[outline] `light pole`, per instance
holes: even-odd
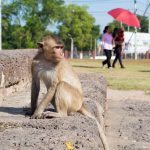
[[[150,32],[150,12],[149,14],[149,34]]]
[[[73,55],[74,47],[73,49],[74,45],[74,42],[72,37],[70,37],[71,41],[71,59],[73,59]]]
[[[73,55],[74,47],[74,41],[71,35],[69,33],[68,35],[71,40],[71,51],[70,55],[71,59],[73,59]]]
[[[94,60],[96,56],[97,43],[97,39],[95,39],[95,43],[94,54]]]
[[[135,40],[134,38],[135,42],[134,46],[136,47],[134,47],[135,53],[135,60],[137,60],[137,52],[136,39],[137,32],[137,28],[135,26]],[[134,0],[134,14],[136,15],[137,8],[136,5],[136,0]]]
[[[68,34],[68,35],[71,40],[71,49],[70,58],[73,59],[74,47],[74,42],[73,38],[71,34]],[[72,17],[71,26],[71,31],[73,28],[73,19]],[[72,13],[74,17],[75,10],[72,10]]]

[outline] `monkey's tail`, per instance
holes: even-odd
[[[105,113],[104,110],[100,104],[96,101],[93,102],[96,104],[97,110],[96,116],[98,119],[98,120],[100,123],[104,131],[105,131],[105,124],[104,117]]]
[[[91,118],[96,121],[96,125],[97,124],[100,135],[101,140],[104,148],[106,150],[110,150],[109,147],[108,143],[106,139],[106,137],[104,133],[104,131],[100,124],[94,116],[88,111],[87,110],[83,104],[81,108],[79,111],[80,113],[84,115],[89,117],[90,118]]]

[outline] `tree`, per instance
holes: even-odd
[[[94,50],[92,45],[95,45],[95,39],[101,38],[100,37],[100,26],[98,25],[94,25],[91,32],[91,42],[92,42],[90,47],[92,51],[93,50]]]
[[[77,48],[78,49],[83,50],[88,47],[90,47],[90,43],[91,35],[94,36],[93,38],[97,37],[99,35],[99,31],[97,27],[94,25],[94,21],[95,21],[93,17],[87,12],[87,7],[85,6],[80,7],[82,6],[72,5],[74,4],[66,6],[66,8],[62,18],[61,23],[58,27],[59,31],[59,33],[58,33],[62,38],[65,42],[67,50],[68,49],[70,49],[70,37],[73,38],[74,42],[74,44]],[[91,33],[93,32],[94,34]],[[94,32],[95,30],[95,34]]]
[[[93,39],[99,37],[99,27],[94,24],[94,18],[88,14],[86,5],[82,7],[75,5],[70,5],[65,7],[63,0],[25,0],[14,0],[8,3],[7,1],[3,2],[2,5],[2,45],[3,49],[11,49],[28,48],[32,48],[36,47],[36,43],[46,34],[58,34],[52,32],[50,27],[54,24],[58,24],[59,25],[58,29],[60,30],[59,34],[63,39],[69,49],[70,43],[70,39],[68,35],[69,33],[73,37],[76,47],[83,49],[90,47],[91,34]]]
[[[37,42],[40,40],[43,35],[48,33],[50,29],[50,25],[51,25],[55,22],[59,22],[61,15],[61,13],[64,7],[64,1],[62,0],[27,0],[13,0],[13,2],[11,3],[2,3],[2,34],[3,48],[31,48],[35,47]]]
[[[11,24],[13,20],[13,15],[15,15],[17,11],[17,9],[15,9],[15,5],[13,4],[7,4],[5,5],[3,1],[2,4],[2,48],[7,48],[5,49],[12,48],[11,42],[12,42],[11,38],[12,28]]]
[[[140,27],[139,31],[142,32],[148,33],[148,23],[149,25],[148,17],[138,15],[138,19],[140,20],[141,29]]]

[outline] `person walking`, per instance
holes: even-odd
[[[111,27],[110,26],[106,26],[104,29],[102,37],[102,44],[106,58],[106,60],[102,61],[102,66],[104,67],[105,64],[107,64],[107,67],[110,68],[111,68],[111,58],[112,54],[113,42],[113,38],[111,32]]]
[[[115,36],[112,38],[114,38],[115,46],[114,50],[115,58],[113,62],[112,67],[115,68],[115,65],[118,59],[121,67],[121,68],[125,68],[122,62],[122,54],[123,50],[124,36],[124,30],[125,29],[122,28],[118,29],[118,31],[113,31],[117,33],[113,35]]]

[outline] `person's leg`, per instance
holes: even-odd
[[[118,58],[121,68],[125,68],[123,65],[122,61],[122,57],[121,48],[119,51]]]
[[[115,65],[117,61],[117,55],[115,55],[115,58],[113,62],[112,67],[115,68]]]
[[[108,50],[108,56],[107,58],[108,68],[112,67],[111,66],[111,61],[112,51],[110,50]]]
[[[104,51],[106,58],[103,62],[102,60],[102,62],[103,67],[106,63],[107,64],[108,52],[108,50],[104,49]]]
[[[117,61],[118,57],[117,51],[117,47],[115,47],[115,58],[113,62],[112,67],[115,68],[115,65]]]
[[[106,50],[106,57],[105,64],[106,62],[108,69],[110,66],[109,60],[110,58],[110,52],[109,51],[111,50]]]

